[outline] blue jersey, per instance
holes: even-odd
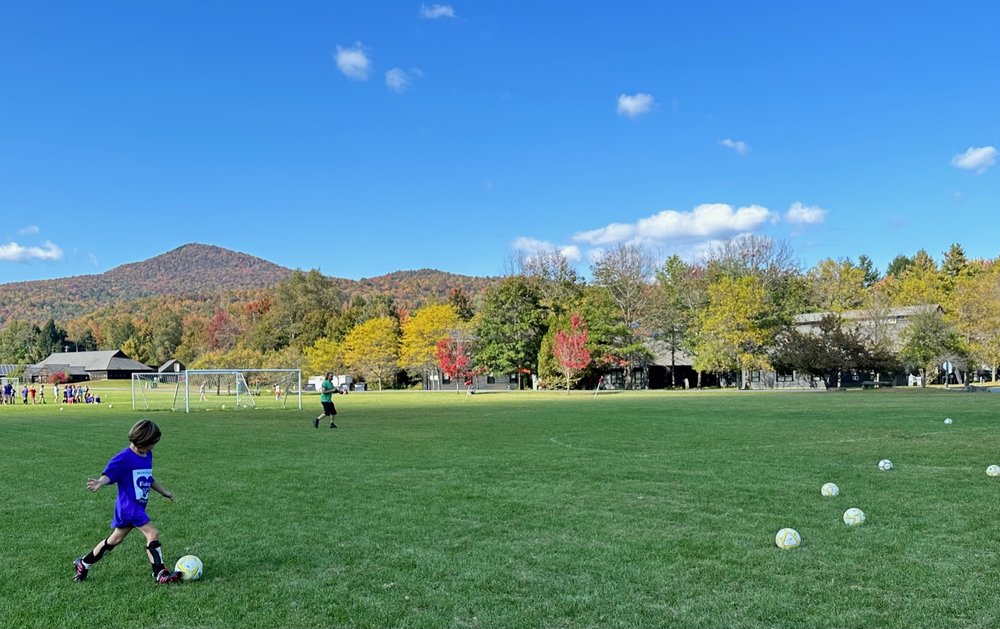
[[[118,486],[118,495],[115,506],[115,516],[111,526],[116,528],[129,526],[140,527],[150,521],[144,510],[154,478],[152,472],[152,452],[148,452],[142,457],[130,449],[126,448],[111,459],[102,473]]]

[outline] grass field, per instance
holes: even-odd
[[[126,442],[127,429],[142,415],[130,410],[127,390],[103,392],[115,406],[0,407],[0,627],[945,627],[1000,626],[997,549],[1000,479],[985,476],[986,465],[1000,462],[1000,395],[906,390],[835,393],[650,392],[591,394],[355,394],[337,398],[339,430],[311,427],[319,402],[309,395],[306,410],[149,414],[165,432],[155,452],[155,476],[178,497],[172,504],[155,495],[148,506],[170,562],[188,552],[203,558],[206,575],[198,582],[156,587],[151,581],[140,534],[135,533],[93,569],[87,582],[73,583],[71,562],[107,534],[116,487],[91,494],[84,486]],[[784,552],[774,546],[774,534],[787,525],[802,533],[802,547]],[[858,529],[845,526],[840,517],[849,506],[864,509],[869,521]],[[822,498],[819,487],[828,480],[841,486],[840,497]],[[880,458],[892,459],[894,471],[876,470]]]

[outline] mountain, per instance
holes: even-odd
[[[273,287],[291,275],[294,271],[254,256],[211,245],[192,243],[143,261],[121,265],[101,274],[85,275],[56,279],[0,284],[0,326],[10,318],[41,324],[50,318],[63,322],[104,307],[153,297],[176,296],[198,300],[227,301],[218,299],[230,293],[253,291]],[[429,302],[439,302],[447,297],[452,288],[460,288],[472,298],[496,280],[447,273],[429,269],[416,271],[401,271],[358,281],[333,277],[347,297],[389,294],[395,298],[397,305],[412,309]]]

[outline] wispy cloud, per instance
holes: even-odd
[[[450,5],[446,5],[436,4],[429,6],[422,4],[420,10],[420,17],[428,19],[455,18],[455,13],[453,7]]]
[[[632,223],[613,223],[601,228],[576,233],[572,236],[573,241],[594,245],[605,245],[630,241],[641,241],[659,243],[682,240],[724,238],[741,233],[753,231],[775,219],[775,215],[766,207],[755,205],[733,208],[729,204],[701,204],[689,212],[680,212],[673,210],[665,210]]]
[[[953,156],[951,163],[955,167],[981,174],[996,163],[998,151],[994,146],[986,146],[984,147],[969,147],[966,152]]]
[[[40,228],[36,225],[29,225],[25,227],[18,230],[19,235],[35,235],[40,232]]]
[[[47,241],[40,247],[26,247],[14,242],[11,242],[4,245],[0,245],[0,261],[19,262],[26,262],[34,260],[44,260],[55,261],[63,259],[64,253],[61,248],[53,243]]]
[[[622,94],[618,97],[617,106],[617,113],[623,117],[634,118],[645,114],[649,112],[655,103],[655,99],[652,95],[644,93],[637,93],[633,95]]]
[[[412,88],[413,78],[423,76],[423,72],[418,69],[411,69],[409,73],[400,68],[393,68],[385,73],[385,83],[388,89],[397,93],[402,93]]]
[[[98,259],[96,255],[92,253],[88,254],[88,259],[93,267],[97,267],[99,266],[98,261]]]
[[[580,249],[575,245],[557,245],[549,242],[528,237],[518,237],[511,244],[512,248],[531,256],[543,253],[557,252],[563,256],[568,262],[576,264],[582,260],[582,255]]]
[[[718,144],[731,149],[741,156],[747,155],[751,149],[749,145],[742,141],[735,141],[727,137],[726,139],[719,141]]]
[[[338,69],[346,76],[351,79],[364,81],[367,80],[371,65],[370,59],[362,44],[359,42],[352,48],[344,48],[338,45],[337,50],[334,56]]]
[[[828,211],[817,206],[805,206],[799,202],[793,202],[786,213],[785,218],[789,223],[814,225],[823,223]]]

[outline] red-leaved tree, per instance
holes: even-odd
[[[591,356],[587,347],[588,335],[585,322],[579,314],[574,313],[571,318],[571,329],[567,331],[560,330],[556,333],[553,348],[553,353],[563,369],[566,376],[567,386],[567,392],[569,392],[574,373],[587,367],[591,361]]]
[[[435,354],[440,368],[444,375],[455,380],[457,391],[459,384],[459,378],[468,373],[471,360],[468,349],[465,343],[452,337],[445,337],[438,342],[435,348]]]

